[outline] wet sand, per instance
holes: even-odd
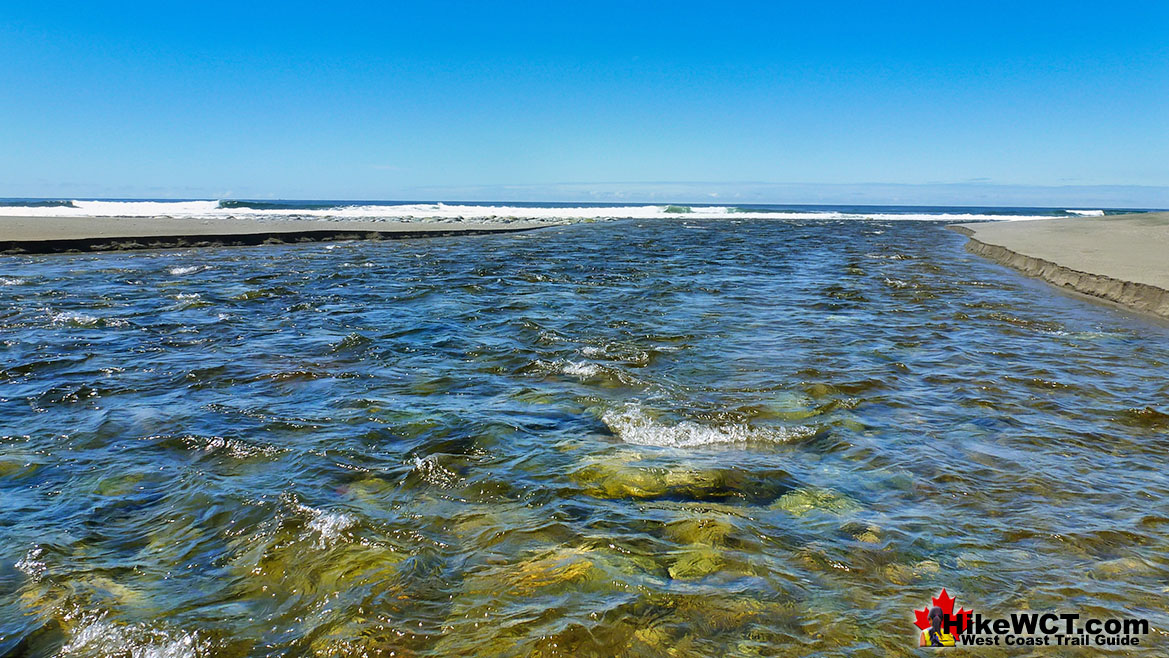
[[[1169,318],[1169,211],[1102,217],[960,224],[949,227],[971,237],[967,247],[970,251],[1070,290],[1119,304],[1135,310]]]
[[[193,219],[121,217],[0,217],[0,253],[46,253],[70,251],[88,251],[276,243],[361,239],[397,239],[521,231],[543,227],[550,224],[534,222],[489,223],[485,222],[417,222],[361,221],[283,220],[264,221],[249,219]]]

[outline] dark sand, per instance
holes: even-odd
[[[368,239],[396,239],[522,231],[550,225],[536,222],[415,222],[371,221],[281,220],[266,221],[250,219],[193,219],[118,217],[0,217],[0,253],[45,253],[69,251],[84,251],[300,242],[325,240]]]

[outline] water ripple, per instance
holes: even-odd
[[[961,238],[935,224],[911,222],[707,220],[686,218],[686,231],[669,219],[583,224],[509,236],[0,258],[0,419],[0,652],[6,655],[231,656],[258,655],[673,655],[904,654],[913,642],[906,614],[944,586],[970,604],[999,611],[1076,606],[1081,612],[1139,610],[1161,631],[1169,627],[1163,584],[1169,575],[1169,331],[1155,323],[1070,297],[964,253]]]

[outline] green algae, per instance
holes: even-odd
[[[42,464],[40,459],[30,455],[19,455],[10,453],[0,458],[0,477],[9,478],[23,478],[33,475],[41,468]]]
[[[724,542],[735,530],[734,524],[722,516],[701,516],[693,518],[689,518],[669,523],[665,529],[665,535],[676,542],[683,544],[712,544]]]
[[[721,570],[726,562],[721,551],[710,545],[696,544],[679,552],[675,560],[668,570],[670,577],[678,579],[694,579],[703,577]]]
[[[95,492],[100,495],[110,497],[118,497],[123,496],[138,488],[139,484],[143,481],[145,476],[139,473],[131,473],[114,476],[101,478],[97,484]]]
[[[553,614],[568,609],[588,610],[590,603],[629,595],[626,581],[637,576],[640,570],[636,563],[611,550],[578,546],[559,545],[526,551],[515,559],[481,565],[465,575],[459,593],[455,595],[441,638],[435,648],[441,655],[472,653],[481,656],[540,655],[562,655],[575,647],[583,650],[601,639],[576,627],[556,623]],[[606,640],[602,646],[627,642],[634,629],[621,624],[608,628],[596,627]],[[481,619],[509,618],[507,624],[481,624]]]
[[[794,516],[801,517],[815,512],[836,516],[845,516],[855,514],[863,508],[857,501],[835,490],[826,488],[802,488],[790,492],[784,495],[771,505],[771,509],[784,511]]]
[[[606,463],[588,465],[574,473],[574,478],[584,489],[587,494],[601,498],[655,498],[667,496],[695,498],[732,495],[735,477],[720,469],[707,469],[682,466],[639,466],[627,463]]]

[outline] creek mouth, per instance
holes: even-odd
[[[967,604],[1002,609],[1140,610],[1156,629],[1169,628],[1163,593],[1169,544],[1169,334],[1164,327],[1062,295],[964,251],[964,238],[932,222],[715,220],[685,218],[608,221],[470,238],[0,257],[0,496],[0,655],[617,655],[772,655],[810,651],[904,653],[914,640],[911,611],[944,586]]]

